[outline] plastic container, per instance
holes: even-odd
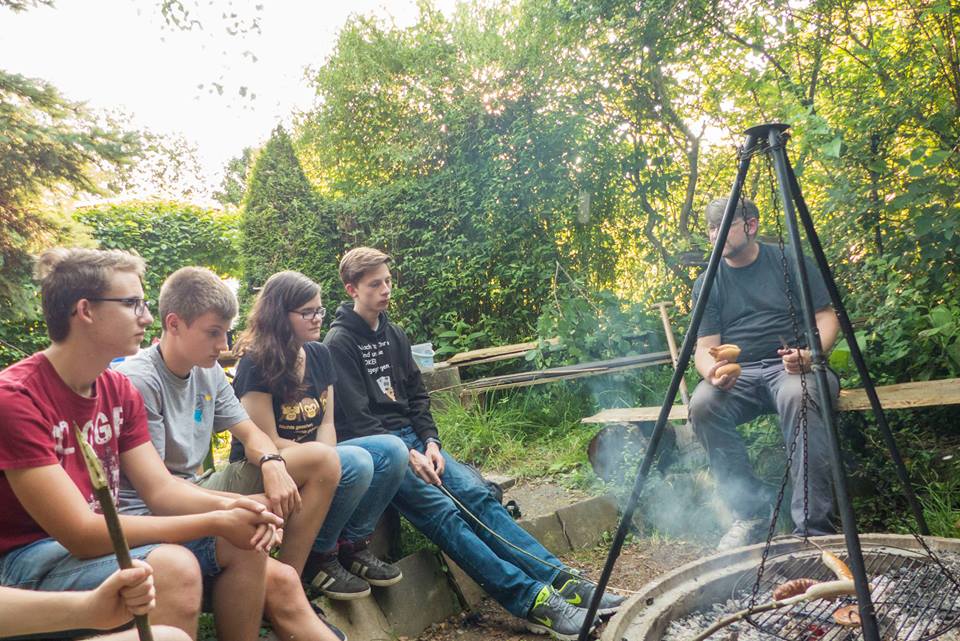
[[[432,343],[423,343],[410,346],[414,361],[421,370],[431,370],[435,367],[433,358],[435,353],[432,347]]]

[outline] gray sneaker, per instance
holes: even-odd
[[[588,609],[595,592],[596,585],[569,571],[561,573],[554,582],[554,586],[561,597],[568,603],[580,608]],[[621,596],[605,592],[601,598],[597,611],[597,615],[610,615],[616,612],[626,599]],[[556,585],[561,581],[562,585]]]
[[[364,580],[372,586],[384,587],[393,585],[402,580],[403,576],[399,568],[383,561],[378,558],[363,544],[342,546],[339,555],[339,561],[348,571]]]
[[[308,571],[315,572],[314,577],[310,579],[309,586],[334,600],[351,600],[365,597],[371,594],[370,585],[363,579],[350,573],[343,567],[335,554],[331,555],[317,555],[316,559],[308,559],[308,566],[304,572],[304,576],[309,576]]]
[[[525,621],[527,629],[537,634],[549,634],[556,638],[565,641],[574,641],[579,637],[579,633],[586,619],[586,610],[571,605],[550,586],[545,586],[538,594],[533,606],[530,610]],[[597,623],[595,619],[590,626],[591,632]]]
[[[763,529],[767,522],[763,519],[740,519],[735,521],[731,527],[724,535],[719,542],[716,548],[717,552],[745,546],[757,543],[763,540]]]

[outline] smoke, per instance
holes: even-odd
[[[710,543],[715,542],[733,520],[716,491],[716,485],[707,468],[705,454],[687,426],[670,425],[661,440],[657,456],[645,483],[633,522],[634,528],[643,535],[658,535]],[[617,497],[622,509],[627,504],[652,434],[652,424],[615,423],[605,426],[590,443],[588,454],[596,474],[606,482],[608,489]]]

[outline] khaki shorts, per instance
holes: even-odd
[[[262,477],[258,467],[245,460],[231,463],[219,471],[210,470],[199,477],[194,483],[204,488],[219,491],[232,492],[245,495],[260,494],[264,492]]]

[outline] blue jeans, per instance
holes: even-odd
[[[515,616],[525,618],[541,589],[555,579],[559,570],[532,559],[503,543],[459,510],[453,502],[435,486],[428,484],[407,469],[393,504],[409,522],[437,545],[494,599]],[[491,495],[487,488],[479,482],[476,475],[442,449],[446,467],[441,478],[444,487],[462,503],[487,526],[511,543],[556,567],[565,567],[563,563],[547,550],[532,536],[517,524],[509,514]],[[425,448],[410,426],[398,430],[398,436],[412,449],[424,452]]]
[[[354,439],[337,445],[336,449],[341,463],[341,477],[330,508],[312,548],[314,552],[325,553],[335,549],[338,539],[354,542],[364,540],[372,534],[380,517],[393,498],[408,466],[408,449],[400,439],[389,435],[376,435]]]
[[[11,587],[44,591],[70,591],[94,589],[119,569],[116,556],[112,554],[99,557],[83,559],[72,556],[64,546],[52,538],[45,538],[15,549],[0,557],[0,585]],[[159,544],[149,544],[129,549],[131,558],[144,560]]]

